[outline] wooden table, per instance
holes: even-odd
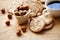
[[[1,37],[2,36],[2,34],[0,35],[0,40],[3,40],[3,39],[5,40],[8,39],[9,40],[10,39],[10,40],[14,40],[15,39],[15,40],[60,40],[60,18],[59,19],[55,19],[55,24],[54,27],[51,29],[38,34],[36,34],[32,32],[29,29],[27,29],[27,32],[22,35],[21,37],[19,37],[18,38],[15,36],[15,37],[12,37],[13,36],[7,37],[6,35],[3,34],[4,36],[3,37]],[[10,5],[9,4],[11,4],[11,2],[13,2],[14,0],[0,0],[0,3],[1,5],[0,5],[0,9],[4,7],[8,8]],[[6,36],[5,38],[4,36]],[[5,4],[7,4],[5,5]],[[13,34],[13,35],[15,35]],[[12,35],[12,34],[11,35]],[[6,38],[7,37],[7,38]],[[11,39],[10,39],[11,38]]]
[[[53,28],[49,30],[46,30],[42,32],[37,34],[32,32],[28,29],[27,28],[27,32],[22,35],[24,36],[20,38],[23,38],[20,40],[23,40],[25,37],[25,40],[60,40],[60,18],[55,18],[55,23]],[[28,25],[28,27],[29,27],[29,26]]]

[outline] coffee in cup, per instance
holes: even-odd
[[[43,15],[47,10],[52,16],[56,17],[60,16],[60,0],[46,0],[45,2],[45,6],[46,8],[47,9],[43,10]]]

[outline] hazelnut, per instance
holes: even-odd
[[[18,11],[21,10],[27,10],[28,11],[29,10],[29,6],[21,6],[17,7]]]
[[[26,11],[20,11],[20,15],[22,16],[26,14],[28,12]]]
[[[26,26],[22,26],[21,28],[23,32],[26,32],[27,27]]]
[[[5,14],[5,9],[3,9],[5,8],[1,9],[2,14]]]
[[[16,16],[20,16],[20,14],[19,13],[15,13]]]
[[[10,21],[6,21],[6,25],[9,26],[10,26]]]
[[[12,15],[8,15],[8,18],[11,19],[12,19]]]
[[[19,29],[17,33],[16,32],[17,36],[21,36],[21,31]]]
[[[16,10],[14,10],[16,16],[22,16],[26,14],[29,9],[29,6],[25,6],[21,5],[23,6],[18,6]]]

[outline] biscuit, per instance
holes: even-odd
[[[42,4],[45,4],[45,0],[40,0]]]
[[[33,19],[32,20],[30,23],[30,27],[29,27],[32,32],[39,32],[44,28],[45,24],[43,20],[41,19],[43,18],[37,17]]]
[[[42,15],[34,18],[33,17],[30,23],[30,30],[34,32],[39,32],[44,29],[50,29],[53,25],[53,17],[51,15],[47,14],[43,15],[45,14]],[[47,25],[49,26],[44,26]]]
[[[47,29],[45,30],[50,29],[53,27],[54,23],[53,22],[50,24],[45,26],[44,29]]]
[[[25,6],[26,5],[29,5],[29,7],[32,11],[31,14],[32,16],[36,16],[37,13],[42,12],[43,6],[40,1],[41,0],[28,0],[24,1]]]
[[[48,13],[46,13],[42,15],[42,19],[44,20],[46,24],[50,24],[53,20],[53,17]]]

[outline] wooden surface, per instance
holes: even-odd
[[[28,29],[27,28],[27,32],[23,34],[23,35],[22,40],[24,39],[23,37],[27,37],[25,39],[28,40],[60,40],[60,18],[55,18],[55,23],[52,29],[43,31],[41,33],[37,34],[36,34],[32,32]]]
[[[29,29],[27,29],[27,32],[25,33],[21,36],[17,38],[16,37],[12,37],[12,36],[9,37],[2,33],[2,34],[0,34],[0,40],[3,40],[3,39],[5,40],[8,39],[9,40],[10,39],[10,40],[16,39],[16,40],[60,40],[60,18],[59,19],[55,19],[55,24],[54,27],[52,29],[45,31],[38,34],[36,34],[32,32]],[[8,8],[10,5],[9,4],[11,4],[12,0],[0,0],[0,4],[2,4],[0,5],[0,9],[5,7]],[[5,35],[6,37],[4,37]],[[4,35],[4,36],[1,36]],[[11,35],[12,35],[12,34]],[[14,35],[14,34],[13,34]],[[7,37],[7,38],[6,38]],[[11,38],[11,39],[10,38]]]

